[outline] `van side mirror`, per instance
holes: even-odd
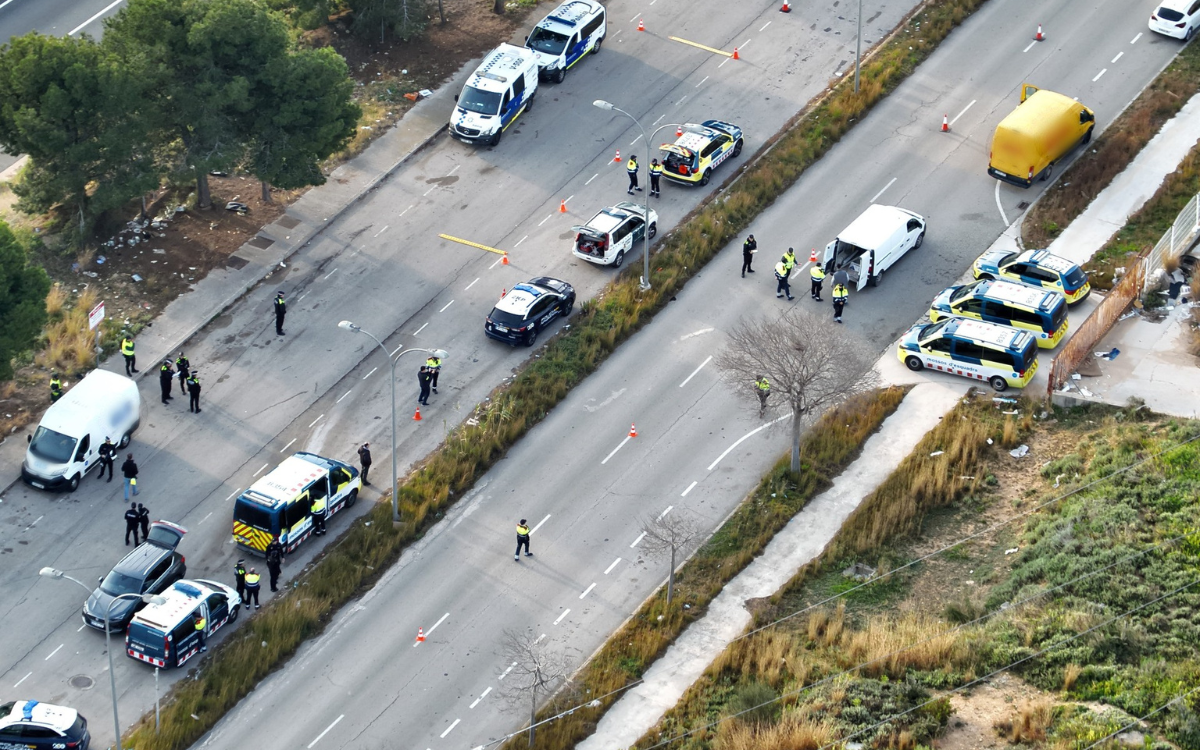
[[[524,39],[525,39],[525,42],[528,42],[530,35],[526,35]]]

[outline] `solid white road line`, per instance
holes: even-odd
[[[226,498],[226,502],[227,502],[236,496],[241,492],[241,488],[238,488]]]
[[[323,280],[326,280],[335,273],[339,269],[335,268],[328,274],[324,277],[323,276]]]
[[[256,476],[264,470],[270,465],[266,463],[251,476]]]
[[[14,689],[24,682],[28,677],[32,675],[32,671],[23,677],[16,683],[15,683],[13,687]]]
[[[483,693],[470,704],[469,708],[473,709],[480,702],[492,691],[492,687],[490,685]]]
[[[503,680],[511,671],[517,664],[517,662],[513,662],[498,678],[499,680]]]
[[[280,450],[280,454],[286,451],[292,444],[296,442],[296,438],[294,438]]]
[[[613,456],[618,451],[632,438],[627,435],[615,449],[602,461],[602,465],[606,464]]]
[[[376,368],[378,367],[374,368],[361,378],[362,380],[366,380],[368,378],[376,372],[377,372],[378,368]]]
[[[310,749],[318,742],[344,718],[344,713],[336,719],[309,744],[306,747]]]
[[[593,582],[579,595],[579,599],[583,599],[594,589],[597,584]]]
[[[462,720],[457,718],[450,725],[446,730],[441,733],[440,737],[444,739],[460,722]]]
[[[1143,32],[1139,32],[1130,42],[1131,45],[1135,43],[1143,36]]]
[[[1103,68],[1092,80],[1093,83],[1097,81],[1107,72],[1107,68]]]
[[[428,325],[428,322],[427,322],[415,331],[412,335],[416,336],[417,335]]]
[[[876,194],[871,198],[870,203],[873,203],[898,179],[894,177]]]
[[[1037,44],[1037,40],[1036,39],[1032,41],[1031,41],[1029,45],[1025,48],[1024,48],[1023,52],[1027,52]]]
[[[0,9],[2,9],[12,2],[14,1],[12,0],[5,0],[2,2],[0,2]]]
[[[1119,52],[1110,62],[1110,64],[1114,64],[1123,56],[1124,52]]]
[[[716,467],[718,463],[744,441],[760,431],[768,427],[791,417],[791,412],[751,431],[737,440],[722,453],[718,457],[713,463],[708,466],[707,470],[711,471]]]
[[[707,359],[692,372],[679,386],[681,388],[683,387],[697,374],[714,358],[711,354]]]
[[[452,299],[451,301],[447,303],[444,307],[439,310],[439,313],[444,312],[448,307],[452,305],[455,300]]]
[[[630,545],[631,548],[635,548],[646,535],[646,532],[643,531]]]
[[[607,575],[621,562],[622,558],[618,557],[614,562],[609,565],[604,572],[605,575]]]
[[[711,328],[704,328],[692,333],[681,336],[679,340],[681,341],[704,334],[710,332],[714,331],[716,329],[709,327]]]
[[[698,481],[694,481],[681,493],[681,497],[686,497],[689,492],[698,484]]]
[[[656,520],[660,520],[664,517],[673,509],[673,505],[670,505],[658,516]]]
[[[311,428],[312,427],[326,415],[322,414],[317,418],[311,423],[310,422],[309,428]]]
[[[68,36],[72,36],[81,30],[101,16],[122,2],[124,0],[115,0],[112,3],[100,11],[68,33]]]
[[[569,613],[572,610],[568,609],[564,610],[553,623],[555,625],[559,624]]]
[[[351,389],[350,391],[348,391],[339,398],[335,403],[340,403],[340,401],[344,399],[348,396],[349,396],[352,391]]]
[[[423,194],[423,198],[429,195],[435,188],[436,190],[436,186],[432,187],[431,187]]]
[[[972,100],[969,104],[964,107],[956,116],[956,117],[949,121],[949,124],[952,125],[975,104],[977,100]]]
[[[44,661],[47,661],[57,653],[65,644],[62,644],[52,651],[47,657],[45,657]]]
[[[551,514],[547,514],[532,530],[531,528],[530,535],[531,535],[537,531],[551,516]]]
[[[526,239],[528,239],[528,235],[524,236],[514,244],[514,249],[518,246]]]
[[[1009,223],[1000,200],[1000,181],[997,179],[995,189],[995,201],[1003,222],[1003,226],[1008,226]]]
[[[457,165],[451,169],[450,172],[448,172],[446,176],[450,176],[462,165]]]

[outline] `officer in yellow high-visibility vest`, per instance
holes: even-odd
[[[251,567],[246,574],[245,579],[246,597],[246,605],[248,610],[252,599],[256,609],[261,607],[259,600],[259,594],[261,586],[260,582],[261,576],[257,573],[255,568]]]
[[[136,365],[135,347],[133,339],[127,335],[122,339],[121,346],[121,352],[125,361],[125,366],[127,377],[138,372]]]
[[[775,266],[775,273],[777,280],[777,298],[783,298],[786,292],[787,300],[792,300],[793,296],[791,295],[789,277],[791,271],[782,259]]]
[[[796,258],[793,248],[789,247],[782,257],[781,259],[785,264],[789,272],[796,266]]]
[[[844,285],[840,283],[834,285],[832,292],[832,298],[835,318],[835,322],[842,323],[842,312],[848,298],[848,288]]]
[[[56,373],[52,373],[51,378],[49,382],[50,392],[52,403],[60,399],[63,393],[62,386],[62,382]]]
[[[818,265],[814,264],[810,269],[811,281],[812,279],[811,295],[814,300],[822,301],[821,294],[823,283],[826,275],[823,269]]]
[[[440,360],[437,356],[432,355],[425,361],[425,366],[431,375],[430,385],[433,393],[437,393],[438,376],[440,372],[441,365]]]
[[[197,611],[194,616],[194,626],[197,634],[201,652],[207,652],[206,642],[207,638],[207,622],[205,617],[202,612]]]
[[[754,383],[755,389],[760,401],[760,417],[765,413],[768,398],[770,394],[770,385],[766,375],[761,375]]]
[[[326,531],[325,523],[326,509],[326,500],[322,497],[313,501],[310,508],[314,530],[314,535],[324,535]]]
[[[635,156],[631,155],[627,162],[627,173],[629,177],[629,187],[627,191],[631,196],[635,191],[642,191],[642,189],[638,184],[638,175],[639,167]]]
[[[660,179],[664,169],[663,165],[659,163],[657,159],[653,159],[649,169],[650,183],[651,190],[650,195],[656,197],[661,197],[660,184]]]
[[[517,539],[517,546],[514,555],[514,561],[518,561],[523,546],[526,556],[533,556],[529,549],[530,529],[527,525],[527,519],[521,519],[516,527]]]

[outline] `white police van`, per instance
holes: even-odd
[[[521,113],[532,106],[539,79],[537,56],[532,50],[507,44],[502,44],[489,53],[464,86],[450,120],[449,129],[451,136],[468,143],[484,143],[494,146],[500,142],[503,133]]]
[[[567,71],[587,54],[599,52],[607,31],[605,7],[595,0],[567,0],[537,24],[530,35],[526,37],[526,47],[537,53],[538,65],[542,75],[559,83],[563,82]]]
[[[148,605],[134,616],[126,632],[126,654],[131,658],[159,668],[172,668],[181,666],[201,652],[203,643],[194,623],[198,614],[206,620],[204,643],[225,625],[236,621],[243,600],[234,589],[220,582],[205,579],[179,580],[161,595],[163,599],[162,603]]]

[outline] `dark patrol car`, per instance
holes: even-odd
[[[516,285],[497,304],[486,319],[484,329],[487,336],[511,344],[521,343],[528,347],[533,345],[539,333],[547,327],[555,318],[568,316],[576,300],[576,293],[572,286],[564,281],[548,277],[537,277],[527,282]]]
[[[139,598],[128,597],[112,603],[116,597],[123,594],[159,594],[186,574],[185,557],[175,549],[187,530],[180,526],[161,520],[151,524],[147,540],[123,558],[101,581],[84,605],[82,615],[86,625],[103,632],[105,628],[105,618],[111,604],[111,632],[122,632],[132,619],[135,613],[145,605]]]
[[[86,719],[74,709],[40,702],[35,700],[0,703],[0,750],[39,750],[43,749],[64,750],[87,750],[90,740]]]

